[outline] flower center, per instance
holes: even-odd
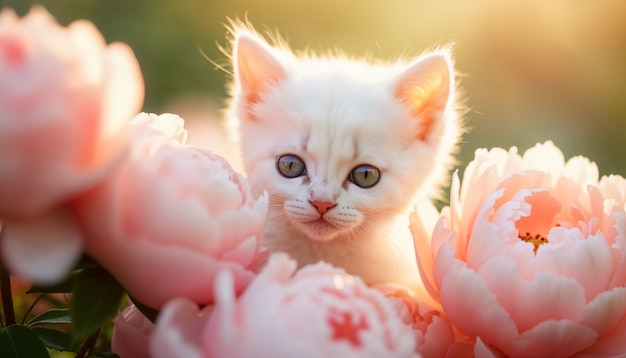
[[[532,243],[534,247],[533,251],[536,255],[538,249],[540,245],[547,243],[548,243],[548,239],[540,234],[536,234],[533,236],[530,232],[526,232],[524,236],[521,232],[518,236],[522,241]]]
[[[346,312],[340,313],[335,311],[335,315],[329,318],[328,323],[330,324],[332,331],[332,339],[337,340],[345,340],[355,347],[361,346],[360,335],[360,331],[368,329],[369,327],[364,317],[360,317],[356,322],[352,320],[354,318],[350,313]]]

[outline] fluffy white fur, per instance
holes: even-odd
[[[411,61],[391,64],[374,64],[341,56],[296,55],[282,44],[271,46],[257,34],[242,26],[234,29],[233,55],[234,79],[228,111],[230,119],[237,121],[245,171],[256,196],[266,190],[270,195],[270,207],[261,243],[274,251],[285,251],[297,260],[300,266],[323,260],[344,268],[350,273],[359,275],[370,284],[394,281],[411,285],[419,284],[413,246],[408,227],[408,214],[417,202],[435,197],[449,170],[460,132],[453,66],[448,48],[431,51]],[[365,190],[348,180],[350,172],[360,164],[369,164],[379,169],[381,177],[377,185]],[[295,178],[286,178],[277,171],[277,159],[284,154],[296,155],[306,163],[306,174]],[[312,203],[320,201],[336,205],[322,215]]]

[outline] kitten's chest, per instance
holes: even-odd
[[[335,266],[344,268],[348,273],[359,276],[369,285],[393,282],[399,283],[413,287],[418,287],[422,284],[419,279],[412,240],[408,227],[404,229],[387,227],[383,230],[374,231],[357,240],[353,237],[339,237],[326,242],[316,242],[299,233],[294,228],[283,228],[279,231],[266,230],[262,239],[262,244],[274,252],[286,252],[298,262],[299,267],[322,261],[327,262]],[[265,228],[272,228],[270,224]]]

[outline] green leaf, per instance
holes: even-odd
[[[0,356],[6,358],[49,358],[48,352],[42,340],[30,329],[21,325],[12,325],[6,328],[0,328]]]
[[[37,285],[32,285],[26,292],[27,294],[34,293],[69,293],[73,291],[74,286],[75,276],[73,275],[63,281],[57,284],[51,286]]]
[[[124,292],[123,288],[112,275],[100,267],[84,270],[78,275],[74,293],[70,306],[73,328],[73,337],[75,342],[87,336],[97,330],[105,322],[113,318],[117,312],[119,306]]]
[[[31,327],[35,325],[42,324],[71,324],[71,315],[69,309],[52,309],[34,318],[27,322],[27,326]]]
[[[42,341],[46,347],[60,351],[76,351],[75,347],[72,346],[72,337],[68,334],[64,332],[52,329],[36,327],[31,330],[37,334]]]
[[[84,270],[89,270],[98,269],[99,267],[96,261],[85,255],[83,255],[80,261],[76,266],[74,271],[72,272],[62,281],[53,285],[39,285],[35,284],[30,287],[28,291],[26,291],[27,294],[34,293],[69,293],[73,292],[77,276]]]

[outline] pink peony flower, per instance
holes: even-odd
[[[419,356],[415,352],[415,339],[410,325],[399,316],[397,302],[388,299],[379,291],[366,286],[360,278],[346,274],[344,270],[322,263],[307,266],[296,272],[296,262],[279,252],[271,256],[268,264],[238,299],[235,298],[231,273],[221,273],[216,282],[216,303],[210,316],[199,317],[197,308],[191,302],[184,300],[174,300],[166,305],[157,322],[157,326],[151,342],[151,352],[156,357],[169,357],[171,353],[179,351],[194,352],[190,357],[409,357]],[[198,326],[200,334],[188,335],[183,332],[198,332]]]
[[[144,94],[143,81],[137,60],[128,46],[120,43],[106,44],[102,36],[90,22],[77,21],[64,28],[42,7],[36,6],[21,20],[12,10],[7,9],[0,11],[0,218],[4,223],[2,242],[3,258],[11,270],[31,280],[39,282],[54,281],[64,274],[74,263],[81,250],[81,239],[76,224],[62,206],[70,199],[96,184],[121,160],[126,148],[128,120],[137,114],[141,108]]]
[[[450,323],[442,312],[438,308],[432,307],[425,301],[421,299],[411,291],[399,286],[391,284],[373,286],[394,302],[399,316],[404,322],[412,327],[417,345],[417,351],[422,357],[427,358],[452,357],[459,358],[459,355],[451,355],[454,351],[456,340],[454,331]]]
[[[514,147],[507,152],[501,149],[478,150],[474,159],[465,170],[462,183],[454,176],[451,189],[450,207],[443,209],[441,219],[434,229],[431,243],[425,236],[418,217],[413,214],[412,225],[419,264],[425,284],[434,298],[438,299],[451,323],[476,342],[476,356],[536,357],[540,356],[561,357],[576,355],[582,357],[623,356],[626,352],[626,180],[618,176],[603,177],[599,181],[597,166],[584,157],[575,157],[565,163],[562,152],[549,141],[530,149],[521,157]]]
[[[111,341],[111,350],[121,358],[150,358],[149,345],[149,340],[154,330],[154,324],[140,312],[138,308],[134,305],[129,305],[113,319],[114,326]]]
[[[254,201],[246,180],[234,171],[224,159],[203,149],[184,145],[185,133],[182,120],[179,116],[139,114],[133,121],[135,131],[130,154],[117,171],[94,190],[88,193],[77,202],[75,213],[82,220],[86,234],[86,252],[111,272],[131,295],[143,303],[157,309],[173,297],[183,296],[202,304],[212,303],[213,299],[213,278],[219,270],[227,269],[233,274],[237,292],[241,291],[255,275],[250,269],[257,263],[258,242],[264,223],[268,200],[266,194]]]

